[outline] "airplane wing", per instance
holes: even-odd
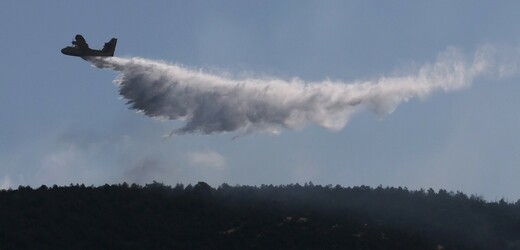
[[[88,43],[87,45],[85,38],[84,40],[83,36],[78,34],[78,35],[75,36],[75,41],[72,42],[72,44],[80,48],[84,49],[89,48]]]

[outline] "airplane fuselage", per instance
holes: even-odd
[[[61,52],[66,55],[72,56],[85,57],[92,56],[105,57],[109,57],[113,56],[113,53],[108,52],[104,52],[100,50],[94,50],[89,48],[83,49],[84,48],[74,47],[69,46],[62,49]]]

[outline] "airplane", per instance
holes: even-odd
[[[117,39],[113,38],[108,42],[104,46],[102,50],[90,49],[86,41],[82,35],[77,34],[74,41],[72,41],[73,46],[68,46],[62,49],[61,52],[66,55],[73,56],[77,56],[82,58],[86,60],[87,57],[110,57],[114,56],[114,52],[116,47]]]

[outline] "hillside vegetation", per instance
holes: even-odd
[[[281,186],[263,185],[259,187],[222,185],[215,189],[203,182],[186,186],[179,184],[172,187],[155,182],[144,186],[123,184],[88,187],[81,185],[42,187],[35,189],[21,186],[16,190],[0,190],[0,249],[217,249],[466,249],[520,249],[520,203],[487,202],[478,197],[441,190],[437,192],[430,190],[410,191],[405,188],[319,186],[311,183],[303,185],[294,184]]]

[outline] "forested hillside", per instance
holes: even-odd
[[[216,189],[202,182],[192,186],[177,185],[172,187],[157,182],[143,186],[123,184],[92,187],[77,185],[33,188],[20,186],[17,190],[0,190],[0,249],[213,249],[217,248],[224,249],[520,249],[520,203],[487,202],[477,197],[469,197],[462,193],[429,190],[412,191],[402,188],[321,186],[310,183],[303,185],[294,184],[281,186],[263,185],[259,187],[222,185]]]

